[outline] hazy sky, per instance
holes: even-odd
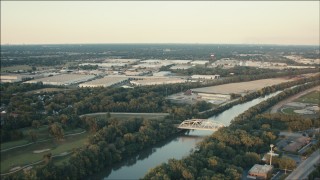
[[[88,1],[41,1],[35,2],[29,1],[25,2],[21,1],[12,2],[8,1],[1,1],[1,44],[20,44],[81,43],[201,43],[224,44],[228,43],[273,44],[306,44],[319,45],[319,15],[320,1],[284,1],[280,2],[236,1],[176,1],[172,2],[168,1],[96,1],[92,2]]]

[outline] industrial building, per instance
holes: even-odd
[[[129,80],[129,78],[127,77],[108,76],[105,77],[100,79],[98,79],[91,81],[80,84],[79,83],[79,87],[107,87],[112,86],[123,83]]]
[[[267,179],[271,177],[272,173],[273,167],[269,165],[262,165],[256,164],[249,170],[247,178],[250,179]]]
[[[101,68],[105,68],[120,67],[124,67],[129,65],[129,63],[81,63],[83,64],[79,64],[79,66],[85,66],[87,65],[96,66],[96,65]]]
[[[132,64],[137,62],[141,60],[139,59],[107,59],[103,61],[106,63],[116,63],[121,64],[123,63],[128,64]]]
[[[197,60],[190,62],[190,64],[195,65],[205,65],[209,63],[209,61],[207,60]]]
[[[34,74],[36,75],[32,74],[1,74],[0,77],[0,82],[3,83],[8,82],[10,83],[19,82],[30,79],[39,78],[44,76],[40,74]]]
[[[133,80],[129,82],[132,84],[138,86],[155,85],[168,84],[181,83],[185,83],[187,80],[179,78],[175,78],[161,77],[143,77],[143,79]]]
[[[221,66],[225,68],[231,68],[237,66],[243,66],[244,64],[244,62],[242,61],[237,60],[228,58],[225,58],[218,60],[213,63],[212,62],[212,67],[216,67]]]
[[[24,82],[25,83],[35,83],[42,82],[43,84],[50,85],[70,85],[79,83],[87,81],[94,78],[96,76],[92,75],[88,75],[72,74],[64,74],[60,75],[43,78],[37,79],[36,80],[32,80]]]
[[[227,94],[218,94],[202,93],[196,93],[200,98],[206,100],[211,103],[214,104],[221,104],[230,100],[231,100],[231,95]]]
[[[220,77],[220,75],[192,75],[191,78],[193,79],[197,79],[201,80],[205,79],[206,80],[219,79]]]
[[[141,76],[149,73],[149,71],[134,71],[128,70],[123,73],[127,76]]]
[[[192,68],[192,66],[190,65],[176,65],[169,68],[172,70],[176,70],[180,69],[183,70]]]
[[[163,66],[173,65],[174,64],[169,61],[163,60],[146,60],[142,61],[139,61],[142,63],[135,65],[131,66],[136,69],[137,68],[142,68],[157,69],[161,68]]]
[[[153,73],[153,76],[167,76],[171,75],[171,72],[169,71],[161,71]]]
[[[20,75],[11,74],[13,75],[9,74],[6,74],[8,75],[1,75],[0,78],[1,82],[8,82],[12,83],[14,82],[18,82],[22,81],[22,76]]]
[[[190,64],[191,61],[192,63],[192,60],[167,60],[165,61],[170,61],[172,63],[176,65],[185,65]]]

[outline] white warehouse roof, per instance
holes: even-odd
[[[98,79],[84,83],[80,84],[79,87],[106,87],[114,85],[125,81],[129,79],[128,77],[119,77],[111,76],[107,76],[101,79]]]
[[[64,75],[60,75],[43,78],[29,81],[25,82],[26,83],[33,83],[42,82],[43,84],[54,85],[67,85],[74,84],[82,82],[87,81],[95,77],[94,75],[88,75],[70,74],[62,74]]]

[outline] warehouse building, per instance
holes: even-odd
[[[191,62],[189,62],[193,65],[205,65],[209,63],[209,61],[205,60],[196,60]]]
[[[104,62],[109,63],[115,63],[122,64],[120,63],[132,64],[137,62],[141,60],[139,59],[107,59],[105,60],[104,61]]]
[[[96,77],[93,75],[89,75],[71,74],[62,74],[64,75],[60,75],[43,78],[38,79],[34,80],[27,81],[24,83],[36,83],[41,82],[46,85],[70,85],[79,83],[87,81]]]
[[[170,70],[180,70],[178,69],[182,70],[189,69],[193,67],[190,65],[176,65],[171,67],[170,66]]]
[[[13,74],[12,75],[8,74],[6,75],[1,75],[0,78],[2,83],[7,82],[11,83],[15,82],[19,82],[22,81],[22,77],[21,75],[17,75]]]
[[[191,61],[192,63],[192,60],[167,60],[165,61],[170,61],[172,63],[176,65],[185,65],[190,64]]]
[[[125,67],[129,65],[129,63],[81,63],[83,64],[79,64],[79,66],[85,66],[89,65],[92,66],[96,66],[96,65],[100,68],[105,68],[120,67]]]
[[[31,79],[43,77],[43,75],[41,74],[1,74],[0,77],[0,82],[3,83],[8,82],[10,83],[19,82]]]
[[[191,77],[192,79],[196,79],[201,80],[199,79],[203,80],[207,80],[218,79],[220,78],[220,75],[192,75]]]
[[[171,74],[171,72],[169,71],[161,71],[153,73],[153,76],[163,76],[161,77],[166,76],[172,75]]]
[[[108,76],[105,77],[100,79],[98,79],[91,81],[80,84],[79,87],[108,87],[120,84],[125,82],[129,80],[129,78],[127,77]]]
[[[133,85],[140,86],[153,85],[170,84],[181,83],[185,83],[187,80],[179,78],[175,78],[161,77],[144,78],[146,77],[142,78],[144,79],[133,80],[129,82]]]

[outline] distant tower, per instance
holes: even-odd
[[[210,56],[211,60],[214,61],[215,59],[215,55],[212,53]]]

